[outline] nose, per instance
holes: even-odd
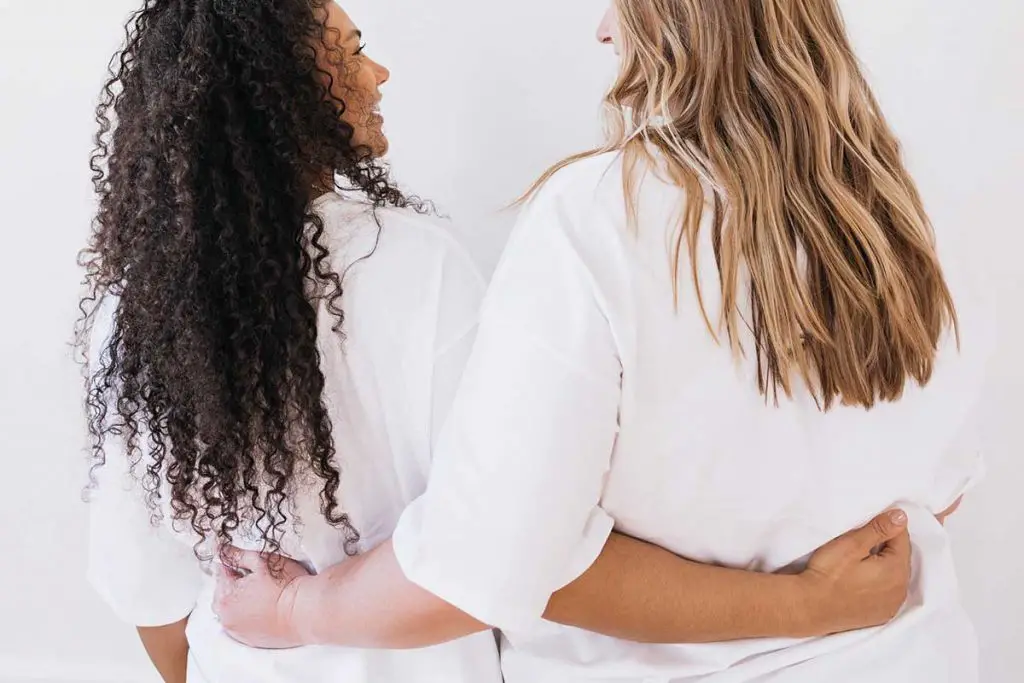
[[[385,67],[374,61],[373,66],[377,85],[379,86],[384,84],[390,80],[390,71]]]
[[[614,8],[610,7],[606,12],[599,25],[596,37],[601,44],[610,45],[614,43],[614,36],[613,32],[614,22]]]

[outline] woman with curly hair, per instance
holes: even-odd
[[[429,205],[399,191],[378,159],[388,150],[377,105],[389,72],[366,55],[360,32],[339,6],[324,0],[148,0],[134,17],[97,114],[101,125],[93,166],[100,202],[91,243],[84,255],[89,289],[79,335],[89,353],[88,414],[94,457],[90,579],[118,615],[135,625],[164,680],[225,682],[500,681],[495,637],[474,621],[468,637],[434,648],[404,652],[330,647],[284,652],[250,649],[226,636],[213,614],[212,565],[225,577],[245,572],[233,547],[263,552],[275,576],[284,576],[286,556],[317,572],[370,550],[388,540],[403,509],[425,490],[431,454],[473,341],[483,287],[477,272],[443,227],[428,219]],[[884,518],[822,549],[808,571],[796,576],[770,576],[698,565],[627,537],[613,536],[599,561],[552,599],[552,619],[640,640],[819,634],[883,622],[901,605],[907,578],[907,540],[901,521]],[[371,606],[384,614],[397,606],[385,597]],[[868,552],[888,540],[893,543],[877,557]],[[523,555],[523,566],[548,560]]]

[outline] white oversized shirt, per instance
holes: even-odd
[[[648,171],[640,185],[636,230],[627,221],[620,157],[607,154],[568,166],[550,181],[522,215],[485,299],[476,345],[437,448],[427,492],[403,514],[393,540],[398,559],[409,579],[504,633],[501,658],[506,683],[661,682],[676,681],[823,683],[970,683],[977,676],[972,628],[961,607],[946,533],[933,516],[956,500],[977,477],[981,464],[973,430],[987,340],[972,312],[970,296],[959,298],[964,353],[958,355],[953,338],[943,339],[934,378],[925,390],[911,384],[900,401],[866,409],[839,406],[822,413],[802,383],[776,406],[758,392],[750,338],[745,340],[746,360],[737,363],[727,345],[716,344],[699,311],[685,248],[679,271],[680,299],[674,307],[669,244],[683,209],[681,191]],[[909,605],[890,626],[826,638],[664,646],[631,643],[545,622],[540,618],[551,595],[593,563],[613,527],[697,561],[765,572],[800,566],[811,551],[896,503],[908,509],[917,566]],[[709,231],[705,225],[699,244],[698,272],[708,310],[713,319],[722,299]],[[953,263],[945,264],[955,297],[962,292]]]
[[[330,329],[336,320],[321,307],[318,333],[327,402],[342,476],[339,501],[361,535],[360,550],[365,551],[388,539],[404,507],[425,489],[433,443],[451,403],[475,334],[483,282],[470,260],[444,228],[421,216],[393,209],[378,210],[381,231],[368,206],[328,194],[314,205],[323,218],[336,272],[344,275],[344,340]],[[211,611],[213,583],[193,555],[194,537],[176,532],[169,522],[154,528],[137,483],[128,475],[123,446],[112,438],[107,444],[107,465],[97,472],[100,480],[91,505],[90,580],[122,620],[142,627],[173,623],[189,615],[190,683],[500,683],[496,640],[490,631],[436,647],[412,651],[363,650],[337,647],[311,647],[285,651],[252,650],[225,636]],[[319,487],[311,487],[295,502],[302,519],[301,534],[289,533],[281,550],[318,571],[346,560],[342,532],[328,525],[319,512]],[[106,301],[94,327],[96,357],[106,347],[115,301]],[[240,537],[235,542],[259,549]]]

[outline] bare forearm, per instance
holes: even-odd
[[[307,642],[366,648],[405,649],[425,647],[453,640],[490,628],[408,580],[399,566],[390,541],[367,554],[342,563],[317,576],[298,582],[293,591],[291,621]]]
[[[767,575],[704,565],[681,559],[660,548],[614,533],[597,561],[581,578],[554,594],[544,616],[548,620],[638,642],[685,643],[710,642],[757,637],[812,635],[797,577]],[[415,648],[438,644],[484,630],[488,627],[409,581],[402,572],[389,543],[368,554],[297,584],[292,603],[292,620],[308,641],[369,648]]]
[[[165,683],[186,683],[187,664],[189,648],[186,636],[186,630],[188,618],[176,623],[158,627],[137,627],[138,634],[149,656]]]
[[[548,620],[632,641],[658,643],[703,643],[762,637],[798,637],[816,634],[798,577],[774,575],[710,566],[684,560],[661,548],[624,536],[613,534],[595,564],[577,580],[553,595],[544,616]]]
[[[803,571],[797,576],[768,575],[699,564],[676,557],[663,549],[613,534],[588,572],[550,598],[544,618],[627,640],[660,643],[698,643],[762,637],[809,637],[888,624],[904,605],[910,584],[912,549],[905,512],[898,509],[881,513],[864,526],[837,537],[814,552]],[[331,644],[373,648],[415,648],[438,644],[487,629],[485,625],[406,579],[389,542],[372,552],[338,566],[319,576],[310,576],[297,564],[283,584],[268,571],[264,558],[249,559],[249,576],[236,580],[219,576],[215,607],[226,631],[243,642],[288,648],[302,644]],[[476,591],[490,591],[477,575]]]

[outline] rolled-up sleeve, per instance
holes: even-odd
[[[614,523],[599,506],[618,428],[621,366],[612,334],[589,271],[567,231],[556,200],[539,198],[519,222],[485,299],[476,344],[436,448],[427,491],[405,511],[394,535],[394,549],[407,578],[485,623],[510,630],[526,627],[541,617],[552,594],[584,572],[600,554]]]

